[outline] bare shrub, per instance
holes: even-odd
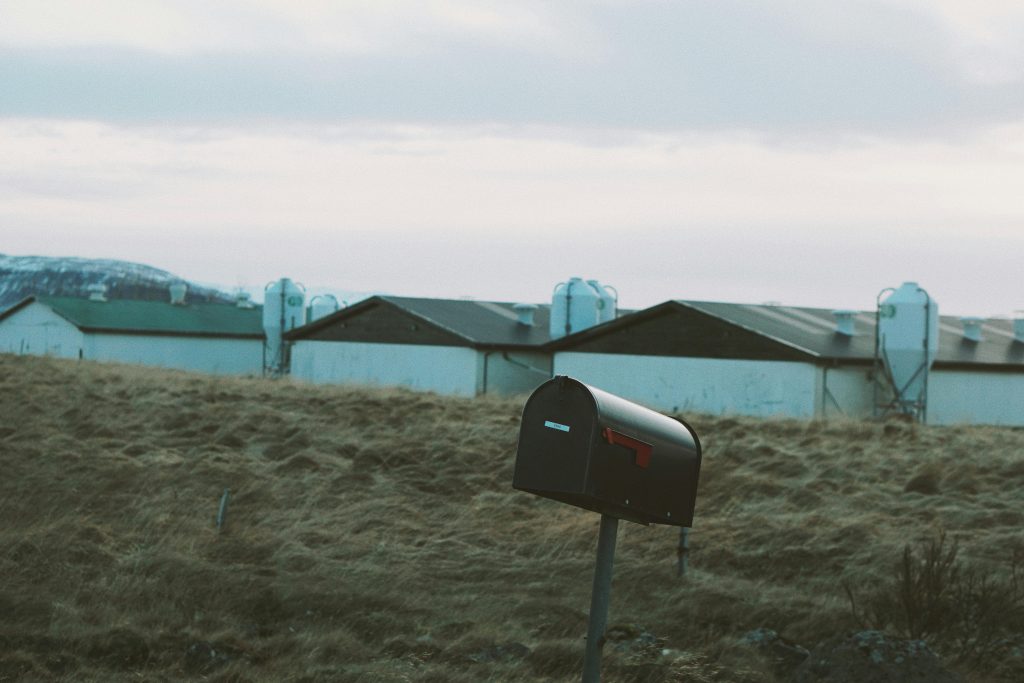
[[[909,544],[905,545],[890,580],[873,588],[855,587],[847,581],[844,586],[853,616],[865,626],[881,630],[892,629],[907,638],[924,640],[937,650],[952,655],[957,662],[976,668],[990,663],[990,659],[1013,644],[1013,637],[1019,637],[1024,624],[1024,548],[1016,548],[1003,566],[968,564],[961,559],[957,541],[949,541],[945,532],[941,531],[916,549]]]

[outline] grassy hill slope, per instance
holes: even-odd
[[[421,681],[577,681],[598,525],[597,515],[510,489],[522,400],[454,399],[396,390],[346,390],[258,380],[226,379],[117,366],[0,355],[0,680]],[[918,427],[908,424],[738,419],[688,415],[705,446],[689,576],[675,578],[677,529],[621,524],[609,621],[622,634],[649,633],[659,640],[654,648],[606,648],[606,681],[774,680],[769,660],[736,643],[747,630],[767,626],[808,647],[829,635],[865,625],[852,615],[843,582],[881,619],[900,599],[892,577],[906,543],[916,547],[944,530],[961,545],[959,561],[991,570],[995,582],[1010,582],[1008,558],[1020,544],[1024,512],[1024,431],[1007,429]],[[971,660],[948,638],[931,642],[944,658],[978,681],[1021,676],[1020,659],[1005,648]],[[224,527],[214,526],[223,489],[232,491]],[[890,631],[906,627],[893,616]]]

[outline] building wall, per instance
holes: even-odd
[[[475,396],[478,385],[478,355],[474,349],[463,347],[300,340],[293,344],[291,350],[291,373],[293,377],[307,382],[357,385],[400,386],[447,395]]]
[[[699,412],[761,416],[814,417],[817,413],[820,390],[820,371],[813,364],[787,361],[764,361],[564,352],[556,352],[554,359],[554,373],[568,375],[607,391],[662,411],[671,412]]]
[[[223,375],[262,375],[263,353],[263,341],[256,339],[233,339],[172,336],[121,335],[115,334],[87,334],[85,342],[85,358],[93,360],[146,365]]]
[[[928,423],[949,425],[962,424],[982,424],[1016,426],[1024,426],[1024,373],[932,369],[929,376]],[[869,419],[875,415],[874,385],[870,378],[869,368],[861,366],[822,369],[824,379],[829,390],[828,395],[822,395],[820,416],[831,417],[840,415],[857,419]]]
[[[80,330],[63,318],[54,313],[49,307],[37,302],[33,302],[0,322],[0,352],[19,354],[44,355],[66,358],[78,358],[83,347],[84,336]]]
[[[550,353],[515,351],[486,351],[479,353],[481,367],[479,372],[480,384],[477,389],[477,393],[484,393],[506,395],[529,393],[552,376],[552,358]]]
[[[858,365],[856,366],[824,367],[818,368],[821,373],[818,416],[827,418],[832,417],[846,417],[854,419],[861,419],[873,416],[874,408],[874,385],[871,375],[871,366]]]
[[[1024,373],[993,372],[933,369],[929,375],[928,394],[928,424],[983,424],[1017,426],[1024,426]]]

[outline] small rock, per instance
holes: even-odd
[[[926,471],[911,478],[904,487],[904,492],[913,493],[919,493],[925,495],[934,495],[940,492],[938,475],[934,472]]]
[[[783,674],[792,671],[806,660],[809,655],[809,651],[796,643],[780,636],[776,631],[766,628],[758,628],[743,635],[740,642],[745,645],[755,647],[772,660],[776,673]]]
[[[206,641],[197,641],[187,645],[185,656],[186,669],[193,672],[207,672],[224,665],[232,660],[234,652],[229,648],[224,648]]]
[[[658,655],[665,645],[665,641],[633,624],[624,625],[620,624],[608,628],[605,633],[605,643],[613,643],[615,652],[631,654],[641,654]]]
[[[962,677],[946,669],[922,640],[906,640],[888,636],[879,631],[869,630],[835,637],[818,645],[795,671],[792,678],[793,683],[860,683],[867,680],[876,683],[963,683]]]

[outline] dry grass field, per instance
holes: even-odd
[[[594,514],[512,490],[511,478],[522,400],[453,399],[396,390],[343,390],[256,379],[225,379],[119,366],[0,355],[0,681],[517,681],[578,681],[599,518]],[[644,632],[657,639],[651,647],[606,646],[605,681],[774,681],[771,661],[738,641],[750,629],[767,627],[808,648],[829,635],[873,625],[898,633],[918,630],[945,661],[972,681],[1023,680],[1014,557],[1021,549],[1024,517],[1024,430],[934,427],[887,423],[763,420],[686,415],[706,446],[687,578],[675,578],[677,529],[621,523],[609,622],[625,638]],[[992,588],[972,597],[950,578],[952,605],[971,612],[967,637],[962,625],[907,620],[897,567],[909,543],[913,568],[942,531],[960,550],[950,569]],[[224,525],[218,532],[215,522],[223,489],[232,491]],[[937,610],[926,594],[910,609]]]

